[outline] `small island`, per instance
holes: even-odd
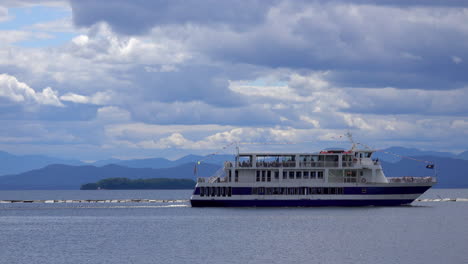
[[[190,179],[178,179],[160,178],[138,179],[133,180],[126,178],[108,178],[99,181],[95,183],[89,183],[81,185],[80,190],[97,190],[99,189],[116,190],[147,189],[193,189],[196,184],[194,180]]]

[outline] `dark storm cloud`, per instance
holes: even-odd
[[[154,102],[149,104],[132,105],[133,120],[152,124],[175,125],[173,124],[190,125],[213,124],[222,125],[251,126],[273,126],[280,122],[279,117],[275,112],[258,105],[249,105],[238,107],[218,107],[199,102],[179,102],[167,104]]]
[[[394,87],[404,89],[442,90],[455,89],[465,87],[468,83],[468,68],[463,65],[456,65],[447,58],[443,58],[439,60],[432,60],[435,66],[415,70],[407,67],[404,63],[400,63],[400,67],[393,69],[383,70],[373,69],[365,70],[357,68],[356,70],[338,70],[331,73],[327,76],[327,80],[336,85],[342,87],[364,87],[368,88],[387,87]],[[440,63],[445,60],[448,63]]]
[[[205,65],[186,65],[172,72],[148,72],[143,68],[136,68],[134,72],[133,81],[141,87],[140,94],[144,96],[145,100],[149,99],[164,102],[169,102],[180,101],[184,102],[193,101],[203,101],[213,105],[225,107],[239,106],[243,104],[243,100],[237,95],[233,93],[228,89],[229,83],[229,79],[228,74],[224,68],[216,67]]]
[[[245,100],[242,96],[232,92],[229,88],[229,80],[234,76],[243,75],[240,70],[229,72],[230,66],[220,67],[196,64],[180,66],[173,71],[165,72],[152,71],[154,66],[145,66],[137,67],[126,73],[129,79],[138,88],[138,95],[142,97],[141,99],[146,101],[149,100],[167,103],[174,102],[180,102],[201,101],[219,107],[237,107],[245,104]]]
[[[388,5],[395,6],[425,6],[458,7],[464,7],[468,6],[468,2],[465,0],[355,0],[353,1],[340,1],[343,2],[352,2],[362,4]]]
[[[335,71],[329,80],[337,85],[352,87],[388,87],[428,89],[451,89],[465,86],[468,82],[468,50],[464,44],[468,42],[468,35],[463,25],[466,18],[462,9],[452,7],[466,6],[467,1],[311,1],[151,1],[72,1],[73,15],[76,26],[89,26],[100,21],[108,22],[115,31],[125,34],[144,34],[154,26],[183,25],[188,23],[202,25],[195,30],[190,28],[180,37],[194,52],[200,52],[220,62],[257,65],[261,67]],[[219,28],[220,24],[230,26]]]
[[[48,27],[68,26],[69,19],[73,19],[76,31],[64,45],[28,48],[7,40],[13,36],[11,31],[3,31],[5,49],[0,49],[0,71],[25,84],[30,96],[21,102],[12,95],[27,95],[20,87],[0,86],[0,145],[7,150],[54,154],[91,159],[120,155],[124,157],[161,155],[160,148],[166,145],[178,155],[187,154],[179,149],[193,147],[193,142],[209,142],[199,146],[206,149],[239,140],[253,141],[271,139],[275,141],[308,140],[331,134],[342,134],[344,130],[351,129],[370,141],[395,142],[411,139],[407,144],[450,149],[466,148],[468,84],[468,26],[468,1],[404,0],[356,0],[352,1],[276,0],[239,1],[227,0],[114,0],[110,1],[82,0],[63,0],[63,6],[54,0],[3,0],[0,5],[6,15],[6,8],[42,5],[63,7],[71,2],[72,17],[53,22],[42,15],[49,9],[31,8],[31,15],[40,17],[45,26],[32,25],[14,30],[43,32]]]
[[[86,0],[70,0],[73,11],[73,21],[78,26],[90,26],[96,23],[104,21],[110,24],[115,31],[126,34],[143,34],[155,26],[169,24],[183,24],[187,23],[202,24],[227,24],[237,28],[259,24],[263,21],[267,12],[278,3],[289,3],[298,10],[307,5],[319,3],[368,5],[406,7],[430,6],[437,7],[468,7],[468,0],[454,0],[450,1],[442,0],[353,0],[318,1],[299,0],[295,1],[267,0],[268,1],[255,0],[244,1],[228,0],[219,1],[213,0],[156,0],[152,1],[140,0],[129,1],[125,0],[102,1]],[[10,0],[11,3],[30,3],[32,0]]]
[[[159,0],[155,1],[139,0],[130,1],[126,0],[103,1],[85,0],[71,0],[71,4],[73,11],[73,20],[76,25],[81,26],[89,26],[101,21],[105,21],[111,25],[115,31],[126,34],[143,34],[155,26],[169,24],[183,24],[187,23],[204,24],[218,23],[231,25],[235,28],[240,29],[246,26],[259,23],[263,20],[264,16],[270,5],[274,4],[277,1],[266,1],[256,0],[248,1],[226,0],[221,1],[215,0],[207,0],[203,1],[195,0]]]

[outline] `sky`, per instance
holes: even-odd
[[[0,149],[14,154],[39,154],[80,160],[121,159],[156,157],[177,158],[187,154],[232,153],[233,142],[254,143],[240,145],[241,151],[291,151],[310,152],[329,147],[349,147],[349,142],[341,136],[350,131],[357,141],[376,149],[397,146],[458,153],[468,149],[468,2],[433,0],[339,0],[335,1],[263,0],[238,1],[232,0],[133,0],[94,1],[88,0],[1,0],[0,5]]]

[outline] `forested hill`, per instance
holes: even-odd
[[[175,179],[161,178],[139,179],[134,180],[126,178],[107,178],[99,181],[95,183],[88,183],[81,186],[80,190],[94,190],[98,189],[117,190],[142,189],[193,189],[195,185],[195,181],[191,179]]]
[[[188,163],[176,167],[160,169],[142,168],[132,168],[116,165],[108,165],[101,167],[89,166],[50,165],[44,168],[15,175],[0,176],[0,189],[41,189],[45,190],[56,189],[79,189],[81,185],[98,181],[109,178],[120,178],[139,179],[160,178],[183,179],[199,177],[206,177],[210,176],[220,168],[219,166],[203,163],[197,167],[197,175],[194,175],[194,169],[195,163]]]

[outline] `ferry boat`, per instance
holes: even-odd
[[[327,206],[394,206],[410,204],[422,194],[436,183],[436,177],[386,177],[378,160],[371,157],[375,150],[355,149],[354,143],[351,150],[328,150],[315,153],[247,153],[237,154],[234,162],[227,161],[217,175],[207,178],[197,178],[197,183],[190,200],[192,207],[304,207]],[[434,164],[429,164],[427,168],[433,168]]]

